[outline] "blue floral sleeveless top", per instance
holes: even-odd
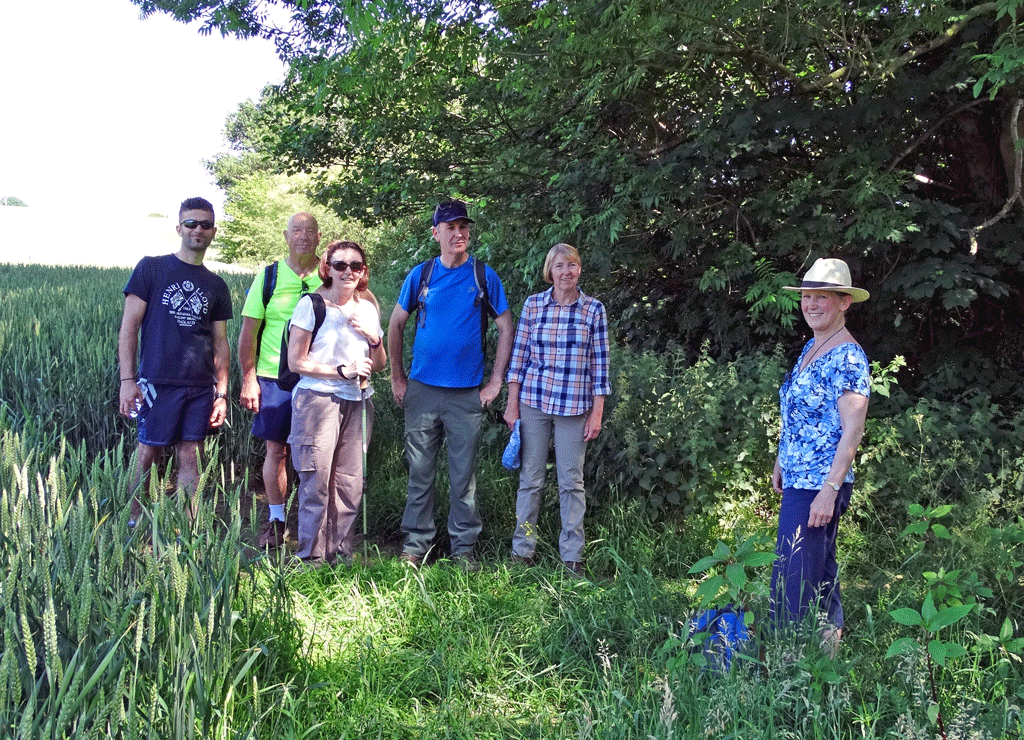
[[[846,390],[868,397],[870,393],[870,365],[866,354],[858,344],[850,342],[839,345],[811,362],[802,372],[798,370],[804,358],[816,343],[811,338],[805,346],[792,371],[787,376],[780,389],[781,431],[778,458],[785,488],[816,490],[822,486],[832,464],[842,431],[837,401]],[[852,466],[844,481],[851,483],[854,479]]]

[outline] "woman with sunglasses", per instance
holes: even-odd
[[[371,372],[382,370],[386,362],[377,302],[368,289],[368,268],[364,251],[355,242],[337,241],[327,245],[318,270],[323,284],[316,292],[324,299],[325,318],[315,333],[314,298],[302,296],[292,316],[288,348],[289,366],[301,377],[293,392],[293,423],[288,440],[299,479],[298,502],[298,558],[314,566],[340,561],[351,566],[355,520],[362,497],[364,448],[372,429],[373,407],[368,397],[373,392],[368,382]]]

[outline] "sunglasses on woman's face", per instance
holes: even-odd
[[[339,272],[344,272],[347,267],[355,273],[361,272],[364,269],[365,265],[362,261],[357,261],[347,262],[338,260],[340,261],[332,261],[330,264],[333,269]]]

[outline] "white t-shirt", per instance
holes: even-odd
[[[376,327],[378,337],[382,337],[379,314],[370,300],[353,298],[341,308],[325,300],[326,315],[324,321],[313,340],[308,353],[310,359],[329,366],[346,365],[361,357],[369,357],[369,341],[351,328],[349,317],[359,315],[362,325]],[[345,400],[361,400],[358,379],[344,379],[339,376],[329,379],[309,377],[301,374],[295,389],[301,388],[333,394]],[[291,318],[292,325],[311,332],[314,325],[314,316],[311,299],[304,295],[298,302]],[[372,387],[367,387],[367,397],[373,394]]]

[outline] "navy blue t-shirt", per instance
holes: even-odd
[[[147,306],[141,327],[139,376],[152,383],[191,386],[215,385],[213,322],[230,320],[232,316],[230,292],[224,280],[204,266],[191,265],[171,254],[158,257],[144,257],[137,265],[123,291],[125,295],[134,295],[146,302]]]

